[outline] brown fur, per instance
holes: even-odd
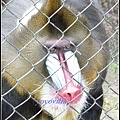
[[[43,47],[44,43],[49,40],[57,40],[61,37],[61,33],[53,27],[50,23],[48,24],[48,19],[42,13],[38,12],[38,13],[32,16],[27,25],[28,29],[21,25],[12,33],[14,39],[9,39],[8,41],[12,43],[14,46],[20,50],[20,56],[13,62],[9,65],[7,66],[5,70],[11,74],[4,73],[3,75],[8,81],[11,86],[14,86],[16,83],[16,78],[18,84],[16,88],[17,91],[22,95],[26,94],[28,92],[24,89],[26,89],[30,92],[34,92],[34,89],[35,90],[45,82],[45,77],[49,76],[48,75],[47,70],[45,66],[46,53]],[[54,16],[49,20],[61,30],[66,32],[64,32],[65,37],[69,39],[70,38],[73,43],[77,46],[77,49],[81,54],[76,53],[79,63],[82,69],[82,73],[83,77],[87,80],[88,86],[90,88],[94,86],[94,82],[92,83],[96,78],[98,74],[106,65],[108,56],[105,51],[102,50],[96,55],[92,58],[91,57],[100,49],[100,45],[95,41],[94,41],[92,37],[88,37],[86,41],[82,43],[81,43],[90,33],[88,29],[85,28],[89,26],[87,20],[83,15],[79,16],[79,21],[78,20],[76,22],[77,17],[66,8],[64,7],[60,9],[61,10],[57,12],[53,15],[55,11],[59,9],[61,6],[61,0],[48,0],[42,8],[41,11],[46,15],[49,17],[52,15]],[[38,120],[49,120],[49,118],[46,113],[44,113],[40,115],[40,119]],[[42,87],[36,92],[31,94],[35,97],[34,98],[39,100],[40,96],[39,92],[42,88]],[[3,56],[3,65],[7,65],[6,58],[5,60],[4,55]],[[37,41],[33,41],[25,47],[24,47],[27,43],[31,41],[33,38]],[[87,26],[85,27],[81,24],[78,22],[80,21]],[[18,50],[12,54],[17,54]],[[3,54],[5,53],[6,55],[6,51],[3,50]],[[76,21],[72,26],[70,25],[75,21]],[[41,29],[44,25],[46,27],[42,29]],[[8,45],[8,49],[9,49],[11,45]],[[70,119],[69,116],[65,120]],[[67,30],[65,30],[69,27],[71,27]],[[26,59],[30,60],[28,61],[24,60]],[[31,68],[33,66],[35,69]],[[24,88],[20,87],[23,86]],[[32,34],[35,33],[35,35]]]

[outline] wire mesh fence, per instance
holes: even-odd
[[[118,76],[117,78],[118,74],[118,1],[108,0],[101,0],[100,3],[101,1],[102,8],[104,12],[104,13],[106,16],[106,18],[108,22],[108,23],[109,24],[105,23],[106,29],[108,35],[111,36],[113,35],[110,40],[109,43],[110,52],[113,57],[112,59],[113,61],[111,65],[109,67],[108,72],[106,77],[106,81],[110,84],[108,86],[105,82],[103,86],[104,86],[104,90],[105,92],[108,88],[109,90],[104,94],[105,104],[104,102],[104,107],[105,111],[103,112],[104,114],[102,119],[108,120],[110,119],[114,120],[115,119],[119,119],[118,116],[118,88],[119,90],[118,85]],[[116,30],[116,34],[114,36],[113,34]],[[114,78],[114,83],[113,81]],[[112,98],[114,99],[111,99]]]
[[[90,0],[73,2],[72,0],[62,0],[62,3],[59,7],[58,0],[56,0],[55,3],[47,4],[45,0],[20,0],[2,0],[2,59],[2,93],[1,97],[2,101],[2,120],[74,120],[98,120],[97,117],[93,119],[92,118],[89,113],[94,106],[98,106],[103,111],[99,120],[118,120],[118,88],[119,90],[118,81],[118,10],[119,0]],[[82,91],[70,100],[64,98],[63,95],[65,86],[68,86],[67,90],[72,81],[74,82],[71,88],[74,92],[74,86],[83,86],[77,91]],[[94,92],[102,83],[103,89],[103,93],[101,93],[95,98],[90,91]],[[100,19],[96,19],[95,24],[94,22],[96,15],[93,11],[88,11],[91,7],[95,9],[100,16]],[[85,20],[80,17],[85,15],[85,19],[89,19],[93,21],[93,26],[87,25]],[[68,69],[69,64],[72,64],[73,61],[75,68],[71,71],[72,67]],[[105,80],[102,73],[107,70],[107,74]],[[62,11],[69,11],[69,15],[65,16]],[[102,30],[101,23],[105,27],[106,35]],[[79,36],[78,33],[79,23],[81,31],[83,30]],[[64,76],[66,80],[68,77],[73,80],[64,82]],[[61,52],[61,46],[65,52],[65,57]],[[109,57],[107,64],[103,65],[102,64]],[[52,13],[50,13],[49,6],[52,6]],[[80,36],[80,41],[74,41],[74,37],[77,40]],[[54,53],[58,52],[58,57],[57,59]],[[104,101],[102,106],[100,101],[103,98]],[[34,18],[32,22],[28,22],[32,17]],[[101,68],[99,69],[95,68],[101,64]],[[103,53],[104,58],[98,57]],[[81,102],[76,103],[78,97]],[[58,64],[58,58],[61,62],[59,66]],[[94,41],[93,46],[90,46],[92,41]],[[98,40],[94,37],[94,33],[98,38]],[[88,78],[83,75],[87,73]],[[89,104],[88,95],[91,100]],[[33,16],[39,13],[36,18]],[[76,58],[75,56],[79,57],[81,61]],[[82,83],[78,78],[83,79]],[[72,96],[71,93],[67,94],[68,96]],[[45,10],[42,6],[47,6]],[[59,18],[55,16],[59,13]],[[99,110],[95,110],[99,115]],[[87,18],[86,14],[90,14]],[[52,39],[50,43],[48,39]],[[81,66],[77,68],[77,64]],[[64,71],[62,75],[60,71]],[[60,19],[64,17],[63,21]],[[79,2],[83,4],[79,5]],[[100,31],[102,35],[99,35]],[[75,87],[76,90],[79,87]],[[81,9],[79,9],[81,5]],[[83,80],[87,79],[87,81]],[[54,0],[47,0],[50,1]]]

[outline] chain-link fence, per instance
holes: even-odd
[[[92,0],[85,2],[81,0],[83,2],[77,1],[73,2],[72,0],[62,0],[61,6],[55,9],[55,7],[59,6],[59,0],[56,0],[55,3],[47,4],[45,2],[45,0],[24,0],[20,2],[19,0],[2,0],[2,54],[2,98],[2,120],[62,120],[71,120],[75,119],[80,120],[92,120],[90,114],[87,114],[87,118],[83,116],[88,112],[96,105],[101,109],[102,108],[102,112],[100,120],[118,120],[118,52],[118,4],[119,4],[118,0]],[[59,105],[52,106],[48,101],[51,102],[50,100],[55,103],[54,99],[58,96],[62,97],[63,93],[60,94],[60,90],[64,89],[65,86],[69,86],[70,80],[65,85],[63,78],[62,78],[68,70],[67,71],[68,67],[65,62],[70,60],[68,59],[71,58],[70,65],[73,61],[76,67],[80,61],[80,68],[75,68],[72,72],[67,74],[66,79],[72,73],[73,77],[71,78],[75,80],[74,84],[82,86],[83,92],[79,92],[81,101],[83,101],[78,104],[74,105],[76,98],[71,102],[64,100],[62,104],[65,103],[64,107],[58,107]],[[81,29],[87,29],[79,36],[83,35],[81,42],[77,41],[74,43],[72,36],[79,34],[76,30],[80,27],[76,23],[82,14],[84,18],[84,14],[91,6],[102,16],[97,24],[93,27],[89,29],[89,25],[86,25],[86,21],[82,19],[79,21],[82,25]],[[84,49],[83,47],[89,43],[89,38],[95,30],[102,33],[101,28],[99,30],[100,24],[104,25],[107,35],[104,34],[100,36],[96,31],[95,34],[98,34],[100,40],[105,39],[101,42],[95,38],[94,39],[98,45],[95,49],[92,55],[85,56],[87,53],[83,51],[92,52],[91,47],[92,46],[88,46]],[[103,88],[103,93],[94,98],[88,89],[93,89],[95,88],[90,88],[95,82],[97,87],[99,87],[98,80],[100,76],[103,82],[104,79]],[[57,66],[58,62],[53,59],[55,58],[54,54],[58,48],[58,53],[60,52],[61,46],[64,46],[64,50],[68,53],[68,51],[75,48],[74,52],[72,54],[72,58],[69,54],[65,54],[65,57],[68,56],[66,61],[65,59],[62,60],[61,54],[58,56],[60,60],[62,65]],[[104,51],[103,54],[109,55],[109,60],[107,64],[100,69],[96,69],[96,66],[102,64],[96,61],[100,60],[95,61],[97,55],[102,54],[102,50]],[[87,73],[83,70],[85,69],[89,75],[91,71],[94,71],[90,77],[88,74],[88,80],[86,83],[76,80],[78,78],[81,78],[81,75]],[[58,41],[46,42],[49,37],[51,37],[50,32],[53,36],[52,40],[56,39],[53,37],[57,35]],[[66,16],[62,13],[62,9],[66,9],[63,11],[69,11],[72,17]],[[51,81],[51,79],[59,79],[58,76],[60,76],[63,81],[62,83],[57,81]],[[85,19],[90,19],[94,21],[95,13],[92,13],[91,18],[85,16]],[[107,69],[107,74],[105,78],[106,79],[102,78],[102,72]],[[92,98],[93,103],[88,103],[86,95]],[[103,106],[101,106],[98,100],[104,98]],[[80,57],[81,61],[75,59],[74,55],[83,57]],[[32,22],[28,21],[37,14],[39,13],[37,17],[36,16]],[[52,6],[52,15],[49,11],[49,6]],[[55,18],[53,17],[58,14],[60,14],[60,18]],[[85,38],[84,36],[87,32],[87,31],[91,32]],[[84,106],[89,106],[87,110],[83,110]],[[64,75],[60,74],[59,70],[63,70]],[[42,5],[46,5],[46,9],[42,9]],[[48,56],[53,51],[52,58]],[[66,31],[72,31],[73,27],[75,33]],[[109,46],[109,50],[107,49],[106,44]],[[82,10],[78,8],[83,6]],[[52,60],[57,63],[52,63],[51,60]],[[47,68],[48,69],[44,68],[46,63]],[[42,2],[42,4],[38,5],[39,2]],[[61,24],[65,24],[64,28]],[[56,109],[53,113],[52,109]],[[70,38],[68,33],[71,33]],[[45,62],[47,58],[48,62],[49,63]],[[99,115],[99,110],[96,110]],[[64,43],[60,42],[62,39]],[[80,2],[82,5],[77,4]],[[23,13],[26,9],[27,12]],[[60,20],[64,17],[63,21]],[[53,92],[50,91],[54,88]],[[69,113],[66,112],[70,109]],[[34,27],[34,30],[30,29]],[[44,52],[43,49],[47,49]],[[102,59],[99,56],[98,59]],[[99,120],[95,118],[94,118],[94,120]],[[67,21],[69,23],[64,23]],[[37,36],[42,36],[40,38]],[[93,42],[93,47],[95,47]],[[47,26],[50,24],[50,27]],[[59,86],[59,89],[56,87]],[[46,28],[48,32],[46,32]],[[47,64],[51,64],[50,66]]]
[[[100,3],[101,1],[102,8],[104,12],[102,12],[106,15],[106,19],[108,23],[109,24],[105,23],[107,34],[110,36],[108,37],[113,36],[110,39],[109,43],[110,49],[110,53],[113,57],[113,61],[111,65],[109,67],[108,72],[106,78],[106,83],[103,84],[104,90],[105,91],[106,91],[104,95],[104,100],[103,114],[103,118],[101,118],[106,120],[109,119],[113,120],[118,119],[118,89],[118,1],[110,0],[101,0]],[[113,33],[112,29],[116,30]],[[112,34],[116,31],[115,35]],[[113,80],[114,78],[114,82]],[[107,90],[108,89],[110,90]],[[112,98],[114,99],[111,99]]]

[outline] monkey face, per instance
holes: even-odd
[[[57,43],[51,49],[51,46],[52,44],[58,41],[50,41],[45,43],[45,44],[49,49],[50,47],[50,53],[46,59],[46,62],[45,62],[49,75],[47,78],[48,80],[41,90],[40,96],[42,101],[47,101],[46,104],[42,105],[41,106],[54,117],[58,116],[61,112],[63,114],[59,115],[63,117],[69,116],[67,115],[70,111],[72,113],[70,117],[75,116],[74,120],[75,119],[77,119],[78,113],[79,112],[85,107],[87,102],[86,103],[88,89],[87,89],[85,80],[83,78],[81,74],[81,72],[80,65],[79,65],[77,57],[76,58],[75,53],[72,52],[72,48],[73,46],[69,41],[65,40],[62,40]],[[75,108],[77,111],[77,113],[76,111],[72,108]],[[59,119],[59,117],[56,118]]]

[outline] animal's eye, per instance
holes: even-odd
[[[68,51],[72,49],[72,45],[71,44],[67,44],[69,45],[64,46],[64,51]]]
[[[50,50],[51,52],[55,52],[56,50],[55,46],[54,48],[53,46]]]
[[[65,46],[67,48],[65,49],[70,49],[71,47],[70,43],[69,45]]]

